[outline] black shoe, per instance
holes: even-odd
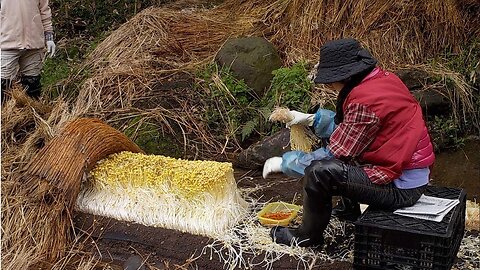
[[[276,226],[270,230],[270,235],[274,242],[285,245],[290,246],[311,247],[318,248],[323,246],[324,242],[323,236],[321,235],[312,236],[302,235],[298,229],[290,229],[286,227]]]
[[[39,75],[37,76],[25,76],[21,77],[21,83],[25,89],[27,94],[31,97],[35,99],[39,99],[41,95],[41,76]]]
[[[355,222],[361,214],[360,206],[359,203],[353,201],[347,198],[343,197],[342,197],[338,204],[332,210],[332,215],[337,217],[338,219],[346,221]]]

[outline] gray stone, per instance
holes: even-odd
[[[429,74],[426,72],[422,70],[416,69],[403,69],[405,70],[400,70],[396,72],[396,74],[404,83],[410,91],[420,90],[421,89],[426,85],[428,84]]]
[[[264,92],[270,85],[272,78],[273,78],[272,71],[280,68],[282,63],[277,51],[272,44],[265,39],[260,37],[248,37],[244,38],[237,38],[228,40],[220,50],[214,60],[221,66],[229,67],[237,79],[243,79],[248,86],[252,88],[259,97],[263,96]]]
[[[447,115],[451,113],[451,101],[440,93],[441,89],[427,89],[423,90],[411,91],[413,95],[417,100],[420,104],[425,115],[428,116],[443,115]]]
[[[450,100],[443,95],[444,89],[438,88],[426,88],[425,86],[431,84],[431,76],[426,72],[422,70],[416,69],[406,69],[395,72],[399,77],[405,84],[412,94],[417,100],[420,104],[425,115],[425,116],[446,115],[451,113],[452,104]]]
[[[248,169],[258,169],[262,168],[264,163],[268,158],[276,156],[282,156],[284,152],[290,151],[290,129],[285,128],[270,136],[265,137],[260,141],[253,144],[249,147],[241,152],[239,154],[233,162],[234,166],[243,168]]]
[[[140,256],[136,255],[131,255],[124,264],[123,267],[124,270],[146,270],[146,265],[145,267],[144,261]]]
[[[266,136],[261,140],[249,146],[249,147],[238,154],[233,162],[233,166],[248,169],[261,169],[263,166],[266,160],[272,157],[277,157],[281,156],[286,152],[291,151],[290,142],[290,131],[288,128],[284,128],[270,136]],[[310,129],[307,129],[307,135],[313,138],[316,137]],[[320,141],[318,144],[313,146],[314,150],[320,147]]]

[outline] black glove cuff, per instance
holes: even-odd
[[[48,41],[53,41],[54,39],[54,33],[52,32],[46,32],[44,33],[45,37],[45,40]]]

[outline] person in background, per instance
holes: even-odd
[[[320,59],[315,82],[324,84],[338,92],[336,112],[320,109],[314,114],[290,111],[294,119],[286,125],[301,124],[312,127],[318,136],[330,140],[327,145],[311,153],[296,151],[287,152],[281,157],[274,157],[267,160],[264,165],[263,176],[267,177],[271,172],[281,172],[296,177],[304,175],[303,182],[303,218],[301,226],[297,229],[278,226],[272,228],[270,233],[273,240],[279,244],[306,246],[321,246],[324,242],[323,233],[329,222],[332,212],[332,196],[342,196],[343,205],[333,213],[354,221],[360,214],[359,202],[383,209],[391,210],[413,205],[423,193],[429,181],[429,168],[435,160],[433,149],[420,106],[403,82],[394,74],[376,66],[377,60],[354,39],[341,39],[325,43],[320,49]]]
[[[1,30],[0,44],[1,54],[1,89],[2,101],[5,101],[5,96],[13,81],[18,75],[21,83],[29,96],[39,99],[41,93],[41,82],[40,84],[41,73],[46,47],[50,57],[54,57],[55,51],[54,34],[52,24],[51,15],[51,11],[48,0],[1,0],[0,4]]]

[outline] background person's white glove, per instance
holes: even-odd
[[[282,172],[281,167],[282,161],[282,157],[274,157],[267,159],[264,164],[263,171],[263,177],[264,179],[267,178],[268,174]]]
[[[296,124],[298,124],[308,126],[312,126],[314,122],[315,118],[315,114],[307,114],[293,110],[290,110],[290,114],[293,118],[292,120],[286,123],[286,127],[289,128],[293,125]]]
[[[53,40],[48,40],[47,42],[46,40],[47,49],[47,53],[51,55],[49,56],[52,57],[55,55],[56,46]]]
[[[54,42],[54,33],[50,31],[48,31],[44,33],[45,37],[46,44],[47,48],[47,53],[51,55],[49,56],[52,57],[55,55],[56,46]]]

